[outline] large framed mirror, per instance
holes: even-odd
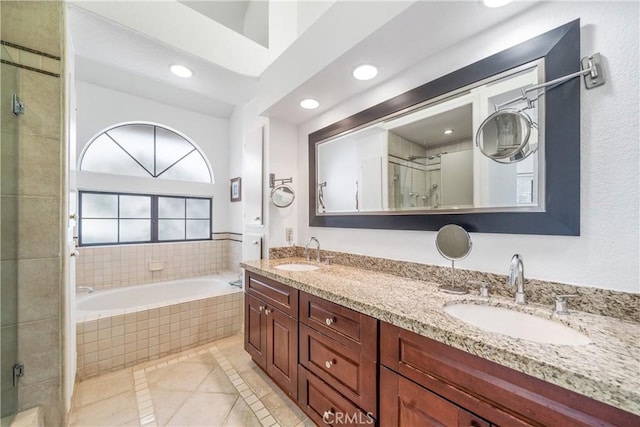
[[[310,226],[426,230],[437,230],[449,223],[460,224],[469,231],[495,233],[579,235],[580,197],[580,160],[579,79],[572,80],[545,92],[534,108],[526,112],[538,126],[531,129],[526,159],[514,163],[492,159],[482,155],[474,140],[481,123],[503,103],[529,88],[576,71],[580,69],[580,26],[577,20],[430,82],[309,135],[309,158]],[[497,132],[510,131],[514,124],[505,122]],[[522,108],[516,104],[510,104],[509,108]]]

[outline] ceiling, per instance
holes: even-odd
[[[84,81],[218,117],[228,118],[236,105],[243,105],[256,95],[258,79],[232,72],[218,65],[166,45],[73,5],[69,5],[67,17],[75,53],[76,69],[76,78]],[[194,75],[189,79],[180,78],[169,72],[169,66],[176,63],[188,65]]]
[[[80,80],[222,118],[229,118],[234,108],[257,98],[258,113],[294,124],[302,123],[383,82],[406,68],[531,6],[532,2],[515,2],[503,8],[488,9],[476,1],[314,1],[297,3],[297,9],[291,10],[292,2],[270,1],[269,12],[280,11],[281,25],[271,25],[270,30],[281,29],[280,39],[272,38],[269,49],[227,28],[238,25],[240,15],[250,7],[251,1],[229,2],[203,1],[89,2],[74,0],[68,7],[68,20],[76,61],[76,77]],[[351,75],[353,68],[362,63],[372,63],[379,67],[379,76],[368,82],[356,81]],[[168,72],[168,66],[175,63],[185,64],[194,71],[191,79],[181,79]],[[316,111],[301,110],[299,100],[309,96],[317,98],[322,105]],[[285,28],[293,20],[301,20],[304,11],[311,11],[295,35]]]
[[[263,46],[268,47],[268,2],[257,0],[234,0],[230,1],[220,0],[213,1],[191,0],[179,0],[177,1],[196,11],[214,20],[232,30],[247,37]],[[253,7],[249,11],[249,6]]]
[[[423,145],[427,147],[436,146],[463,140],[469,140],[473,137],[472,124],[472,105],[468,104],[448,111],[404,125],[389,129],[389,131],[406,139]],[[454,132],[447,135],[443,131],[450,128]]]

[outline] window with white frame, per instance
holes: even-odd
[[[193,197],[189,195],[134,194],[124,191],[95,191],[86,189],[79,192],[79,216],[78,237],[80,246],[164,242],[211,239],[212,199],[204,197]],[[197,183],[213,183],[213,175],[206,158],[190,140],[178,132],[156,124],[138,123],[127,123],[114,126],[94,137],[83,151],[79,167],[81,171],[130,176],[138,178],[164,179]]]

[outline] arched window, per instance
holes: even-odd
[[[99,134],[90,141],[82,152],[79,169],[85,171],[174,180],[213,183],[213,175],[207,161],[196,145],[185,136],[175,131],[156,124],[138,123],[124,123],[112,127]]]
[[[190,190],[203,183],[210,184],[214,182],[212,170],[207,160],[193,141],[176,131],[157,124],[136,122],[119,124],[111,127],[95,136],[82,151],[79,167],[80,171],[130,176],[136,179],[104,179],[100,175],[99,182],[110,182],[108,188],[85,182],[79,192],[79,242],[80,246],[203,240],[210,240],[212,227],[212,198],[196,196]],[[189,185],[180,183],[171,187],[169,182],[161,183],[153,179],[191,181]],[[185,194],[175,188],[185,188]],[[153,180],[141,180],[137,178],[150,178]],[[172,188],[165,195],[166,187]]]

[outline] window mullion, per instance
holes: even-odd
[[[151,234],[153,244],[158,242],[158,228],[159,224],[158,213],[158,198],[157,194],[152,196],[151,217],[152,229]]]

